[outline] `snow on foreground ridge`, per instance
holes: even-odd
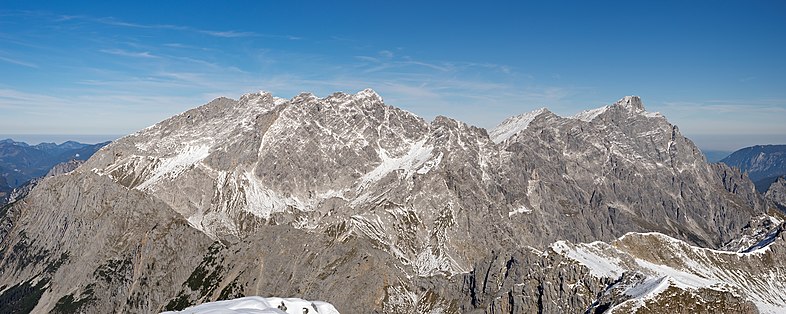
[[[297,298],[287,298],[250,296],[230,300],[210,302],[194,306],[181,311],[164,312],[161,314],[173,314],[177,313],[186,314],[238,314],[242,313],[247,314],[301,314],[305,313],[314,314],[340,314],[331,303],[316,301],[309,301]]]
[[[609,293],[617,289],[630,298],[614,306],[612,310],[619,307],[626,311],[638,308],[657,298],[670,287],[694,292],[704,289],[737,293],[744,292],[742,296],[753,303],[761,313],[786,313],[786,296],[781,292],[786,290],[786,279],[782,270],[768,262],[777,257],[772,254],[781,248],[770,249],[774,245],[778,246],[774,240],[767,244],[745,253],[716,250],[689,245],[685,242],[657,232],[639,233],[630,232],[611,243],[599,242],[573,244],[566,241],[557,241],[550,247],[554,252],[565,256],[587,267],[591,275],[599,278],[603,277],[615,279],[614,289],[608,288],[605,293]],[[623,281],[623,273],[627,272],[643,274],[642,280]]]

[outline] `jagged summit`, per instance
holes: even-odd
[[[272,103],[276,105],[281,104],[288,100],[281,98],[273,96],[271,92],[267,91],[260,91],[256,93],[250,93],[242,95],[238,100],[240,103],[247,104],[256,105],[254,104]]]
[[[621,99],[613,104],[613,106],[619,106],[630,110],[641,111],[646,111],[640,97],[638,96],[626,96]]]
[[[569,119],[591,122],[600,116],[606,115],[610,108],[621,108],[624,114],[629,114],[638,115],[651,118],[663,116],[659,113],[646,111],[639,96],[626,96],[619,100],[613,104],[593,109],[584,110],[572,116],[566,117]],[[506,119],[496,127],[490,131],[490,137],[492,141],[498,144],[512,137],[512,136],[525,129],[538,117],[545,114],[551,115],[555,117],[559,117],[545,108],[541,108],[534,111],[511,117]]]
[[[613,104],[593,109],[586,110],[570,117],[574,119],[590,122],[609,111],[609,109],[616,108],[622,109],[623,111],[650,118],[664,118],[659,112],[650,112],[646,111],[641,98],[637,96],[626,96]]]
[[[333,220],[331,210],[336,202],[359,212],[396,187],[409,196],[409,180],[442,180],[449,163],[462,163],[474,169],[464,176],[482,186],[504,185],[506,190],[514,187],[497,173],[520,173],[497,156],[510,147],[533,147],[534,152],[522,151],[520,156],[527,156],[524,177],[516,177],[524,194],[510,197],[502,204],[486,200],[492,208],[501,207],[505,214],[546,208],[549,201],[565,206],[566,201],[541,199],[552,192],[532,182],[548,171],[555,181],[567,175],[596,190],[608,187],[611,195],[621,193],[613,182],[623,180],[597,178],[597,169],[607,169],[604,176],[615,175],[613,171],[621,161],[654,176],[666,172],[681,176],[693,172],[703,180],[711,180],[702,169],[706,164],[695,160],[698,150],[664,119],[638,119],[645,112],[638,97],[628,96],[613,105],[586,112],[577,118],[562,118],[543,108],[507,119],[489,133],[456,121],[436,118],[431,124],[411,113],[385,104],[376,92],[368,88],[355,94],[335,93],[321,99],[306,92],[288,100],[277,98],[266,92],[243,95],[240,100],[218,99],[113,143],[108,152],[92,159],[89,166],[97,174],[109,176],[125,186],[158,196],[199,229],[214,237],[243,238],[257,227],[239,221],[238,213],[245,213],[266,221],[292,210],[305,213],[304,226],[317,226]],[[560,187],[588,198],[575,200],[574,207],[601,206],[644,207],[640,201],[634,202],[625,195],[607,196],[602,202],[590,191],[567,186]],[[589,229],[573,240],[584,240],[597,231],[605,239],[620,235],[620,230],[605,229],[593,231]],[[679,191],[652,194],[653,207],[670,210],[674,204],[653,201],[664,197],[673,198]],[[693,239],[716,243],[726,241],[702,229]],[[585,126],[580,124],[607,115],[607,123]],[[192,190],[212,191],[197,199],[190,196]],[[550,167],[568,161],[574,168]],[[674,199],[674,203],[684,208],[685,200]],[[464,267],[449,262],[451,271]],[[621,111],[607,109],[618,107],[632,109]],[[632,216],[642,215],[636,210],[630,210]],[[573,131],[579,125],[583,132]],[[414,202],[402,199],[396,202]]]
[[[382,97],[376,92],[372,89],[371,88],[367,88],[357,93],[355,96],[361,98],[375,98],[379,100],[379,101],[383,101]]]

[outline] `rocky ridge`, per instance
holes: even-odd
[[[41,300],[34,303],[36,311],[74,307],[89,312],[104,310],[146,312],[180,308],[203,302],[249,295],[285,295],[329,301],[341,311],[398,313],[440,311],[448,313],[489,312],[584,312],[608,298],[624,302],[619,296],[606,297],[605,288],[621,278],[591,276],[592,269],[571,261],[569,250],[554,250],[554,243],[609,242],[641,232],[658,232],[685,245],[718,249],[736,240],[771,208],[742,173],[724,165],[708,165],[700,151],[660,114],[647,112],[638,97],[625,97],[617,103],[569,117],[560,117],[544,109],[510,119],[491,132],[442,116],[429,123],[411,113],[385,105],[378,94],[368,89],[354,95],[337,93],[322,99],[307,93],[286,101],[266,93],[248,94],[237,100],[220,98],[111,143],[73,173],[44,180],[27,198],[10,208],[4,218],[11,227],[2,238],[3,258],[0,262],[1,303],[15,287],[39,287]],[[728,305],[751,304],[756,296],[701,287],[703,292],[689,294],[729,300]],[[554,282],[572,281],[569,289]],[[777,307],[780,301],[764,300]],[[373,270],[378,276],[364,275]]]
[[[779,177],[776,181],[772,183],[766,192],[765,195],[766,198],[774,203],[782,212],[786,213],[786,177]]]

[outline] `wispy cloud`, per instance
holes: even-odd
[[[81,19],[106,25],[131,28],[150,29],[174,30],[185,31],[190,31],[194,29],[184,26],[173,25],[169,24],[141,24],[124,21],[120,20],[110,17],[101,17],[97,18],[86,16],[80,16],[77,18]]]
[[[5,62],[22,66],[32,68],[38,69],[40,67],[39,66],[33,63],[28,62],[15,59],[8,57],[7,57],[0,55],[0,61],[4,61]]]
[[[7,109],[20,109],[28,107],[31,104],[42,104],[55,102],[57,99],[54,97],[43,95],[22,92],[14,89],[2,88],[0,91],[0,107]]]
[[[361,61],[377,63],[382,62],[377,58],[369,56],[355,56],[355,58]]]
[[[134,52],[128,51],[121,49],[101,49],[100,52],[115,55],[127,57],[142,58],[152,59],[161,58],[159,57],[154,55],[149,52],[146,51],[142,52]]]
[[[183,31],[207,35],[215,37],[226,38],[257,37],[276,38],[290,40],[298,40],[302,39],[301,37],[289,35],[263,34],[254,32],[246,31],[227,30],[225,31],[200,29],[187,26],[167,24],[143,24],[124,21],[110,17],[95,18],[87,17],[77,17],[106,25],[129,28],[166,30]]]
[[[199,105],[217,96],[237,97],[241,94],[257,90],[269,90],[281,97],[291,97],[306,90],[324,96],[336,91],[354,92],[370,87],[378,91],[390,104],[411,111],[428,119],[436,115],[447,115],[478,126],[489,127],[511,115],[535,109],[521,105],[550,105],[572,94],[568,88],[552,86],[521,85],[514,67],[495,63],[419,58],[407,55],[405,48],[380,48],[366,42],[342,38],[329,38],[347,50],[341,53],[329,52],[321,53],[319,49],[289,50],[257,46],[232,39],[252,37],[300,40],[295,36],[266,34],[241,30],[211,30],[168,24],[141,24],[108,17],[100,18],[85,16],[58,16],[53,24],[61,23],[81,28],[87,33],[97,29],[110,32],[114,35],[90,39],[85,50],[110,56],[123,62],[97,63],[93,69],[79,62],[57,65],[83,74],[82,79],[62,86],[58,92],[66,98],[61,103],[76,105],[80,102],[112,106],[119,112],[139,112],[148,110],[157,114],[134,120],[139,129],[172,114]],[[60,110],[55,99],[35,99],[47,95],[29,95],[3,104],[15,104],[20,112],[33,110],[42,115]],[[201,35],[228,39],[220,41],[222,46],[211,46],[200,39]],[[37,101],[54,106],[34,106],[25,109],[22,104]],[[301,44],[319,46],[326,43],[315,39]],[[97,112],[110,115],[105,108],[98,108]],[[477,115],[478,108],[483,108],[484,115]],[[162,104],[160,108],[152,109],[153,104]],[[112,67],[118,63],[122,63],[122,67]]]
[[[444,61],[438,62],[418,60],[408,56],[403,56],[399,57],[394,53],[389,50],[382,50],[377,53],[377,56],[361,55],[353,57],[357,60],[362,62],[361,67],[365,67],[365,72],[369,73],[412,66],[426,68],[443,72],[458,72],[472,70],[488,70],[505,74],[513,74],[513,69],[509,66],[490,63],[466,62],[462,62]]]
[[[198,32],[208,35],[216,37],[232,38],[245,37],[250,37],[257,36],[257,34],[252,32],[225,31],[214,31],[202,30],[198,30]]]
[[[409,60],[411,61],[405,61],[399,62],[399,64],[404,65],[412,65],[430,68],[436,70],[444,72],[448,72],[452,70],[452,68],[449,64],[447,65],[441,65],[424,62],[417,61],[413,61]]]
[[[369,73],[378,72],[390,69],[395,69],[413,66],[422,67],[443,72],[449,72],[454,70],[453,66],[448,63],[434,63],[415,60],[409,57],[395,58],[395,55],[391,52],[387,50],[379,51],[379,57],[369,56],[355,56],[355,59],[365,63],[358,66],[365,67],[364,72]]]
[[[388,50],[381,50],[383,51],[379,51],[379,55],[385,58],[387,58],[389,59],[394,57],[394,53]]]

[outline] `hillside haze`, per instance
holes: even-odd
[[[563,118],[544,108],[507,119],[491,131],[440,116],[429,122],[409,112],[385,104],[381,96],[369,89],[354,94],[336,93],[322,99],[306,92],[288,100],[263,92],[243,95],[240,99],[219,98],[110,143],[74,171],[42,180],[23,201],[3,209],[0,233],[0,285],[7,287],[0,295],[0,303],[34,311],[151,312],[182,309],[199,303],[248,296],[285,296],[327,301],[343,313],[584,313],[610,310],[665,313],[688,308],[695,312],[776,312],[786,310],[786,299],[775,291],[785,290],[783,217],[772,201],[757,193],[752,182],[736,168],[707,162],[701,151],[661,114],[647,111],[640,97],[628,96],[610,105]]]
[[[34,145],[9,139],[0,140],[0,199],[4,198],[16,188],[20,187],[31,180],[46,175],[55,165],[73,160],[86,160],[102,147],[110,142],[106,142],[95,144],[85,144],[72,141],[66,141],[60,144],[46,142]]]
[[[747,174],[755,184],[758,191],[762,193],[766,192],[770,185],[776,181],[778,177],[786,175],[786,145],[758,145],[747,147],[736,151],[720,161],[730,166],[737,167]]]

